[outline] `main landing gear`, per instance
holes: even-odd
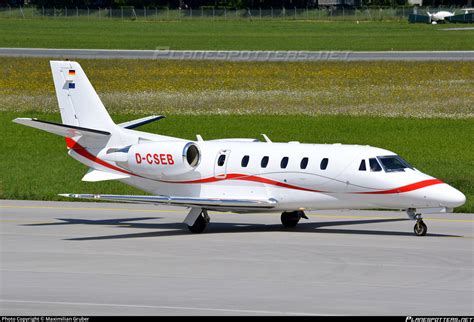
[[[414,232],[416,236],[425,236],[427,232],[427,225],[423,222],[421,213],[416,213],[416,209],[411,208],[407,210],[407,213],[410,219],[415,220],[416,220],[416,223],[414,227]]]
[[[292,228],[296,226],[301,218],[303,218],[308,219],[308,218],[303,211],[293,211],[291,212],[283,212],[281,216],[281,221],[284,227],[287,228]]]
[[[187,224],[188,229],[193,233],[202,233],[205,229],[210,221],[210,218],[206,210],[202,209],[192,225]]]

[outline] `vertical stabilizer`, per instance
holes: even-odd
[[[101,130],[111,130],[116,127],[101,101],[80,65],[76,62],[70,61],[50,61],[51,68],[57,97],[63,124],[71,125]]]

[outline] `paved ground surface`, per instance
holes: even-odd
[[[33,57],[45,57],[65,59],[74,59],[95,58],[110,59],[114,58],[131,59],[174,59],[181,60],[185,59],[206,60],[251,61],[361,61],[384,60],[423,61],[441,60],[474,61],[474,51],[398,51],[374,52],[330,51],[185,51],[163,50],[111,50],[89,49],[52,49],[30,48],[0,48],[0,56]]]
[[[279,314],[394,315],[474,315],[474,214],[425,215],[429,231],[426,237],[415,237],[412,232],[413,225],[402,212],[360,211],[318,211],[309,214],[310,220],[301,222],[295,229],[287,230],[280,225],[279,214],[250,214],[242,215],[211,213],[212,223],[205,234],[192,235],[179,223],[184,219],[185,209],[124,204],[15,201],[1,200],[0,205],[0,314],[29,315],[43,314],[120,315],[266,315]]]

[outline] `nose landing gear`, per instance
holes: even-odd
[[[423,222],[421,213],[416,213],[416,209],[411,208],[407,210],[407,213],[410,219],[415,220],[416,220],[416,223],[414,227],[414,232],[416,236],[425,236],[427,232],[427,225]]]
[[[415,235],[420,236],[425,236],[427,232],[427,227],[426,225],[421,218],[419,219],[418,219],[414,227],[414,229]]]

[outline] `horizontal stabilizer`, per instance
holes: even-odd
[[[92,169],[90,169],[88,173],[82,178],[82,181],[91,182],[95,182],[111,180],[117,180],[129,178],[130,176],[114,172],[108,172]]]
[[[202,208],[234,209],[270,209],[276,206],[277,201],[273,199],[262,200],[240,199],[224,199],[206,198],[184,197],[162,196],[132,195],[110,195],[80,194],[60,194],[60,196],[74,198],[125,202],[136,203],[164,204],[180,206],[193,207],[198,206]]]
[[[105,131],[87,128],[72,125],[62,124],[46,121],[39,120],[34,118],[15,118],[13,122],[35,128],[51,133],[62,136],[67,137],[86,136],[90,137],[103,138],[110,135],[110,133]]]
[[[166,117],[162,115],[155,116],[157,115],[153,115],[151,116],[150,116],[142,118],[135,120],[130,121],[118,124],[120,127],[128,129],[132,129],[164,118]]]

